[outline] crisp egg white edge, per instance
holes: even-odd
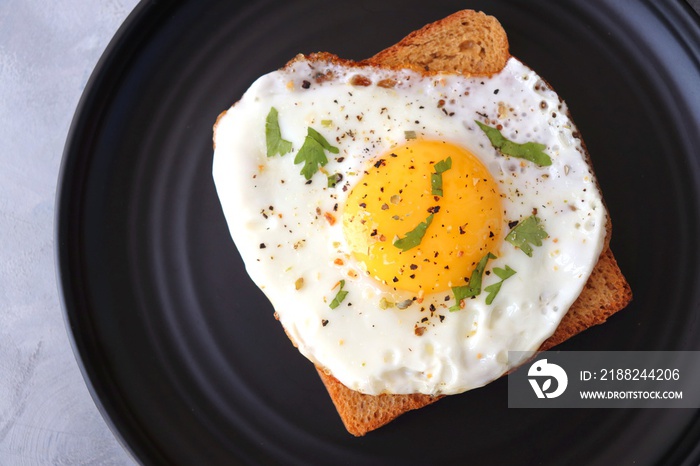
[[[587,204],[590,216],[580,219],[592,243],[578,258],[562,252],[570,239],[569,224],[561,226],[551,220],[544,223],[550,238],[529,257],[504,242],[500,250],[513,250],[490,262],[487,268],[510,266],[516,270],[539,265],[559,267],[563,273],[561,281],[536,297],[541,308],[535,310],[532,300],[514,301],[513,296],[525,296],[542,284],[529,281],[526,273],[518,273],[507,280],[491,306],[484,304],[486,293],[468,301],[468,308],[457,312],[443,312],[450,325],[436,326],[438,334],[429,339],[406,331],[420,315],[416,305],[405,310],[359,311],[362,298],[376,305],[383,289],[375,283],[362,287],[362,296],[349,297],[363,317],[359,319],[346,309],[328,310],[328,302],[334,295],[333,287],[346,270],[329,271],[305,278],[305,288],[311,285],[327,302],[319,300],[317,311],[295,309],[300,293],[294,286],[294,276],[283,272],[290,267],[303,266],[307,256],[331,249],[327,243],[344,242],[341,228],[307,239],[294,258],[271,279],[269,270],[258,262],[261,252],[259,244],[275,241],[264,234],[271,222],[261,222],[259,208],[243,210],[239,207],[250,205],[249,178],[264,163],[265,170],[287,180],[284,189],[286,198],[293,206],[304,206],[309,193],[328,198],[324,175],[318,172],[308,186],[293,161],[306,133],[307,118],[289,117],[286,93],[290,80],[299,83],[310,76],[307,62],[299,61],[284,70],[261,77],[216,124],[213,176],[230,231],[251,277],[271,301],[286,331],[303,355],[351,388],[367,394],[400,393],[453,394],[486,385],[522,361],[509,361],[507,351],[534,351],[554,332],[564,314],[579,295],[603,248],[607,215],[595,181],[564,103],[534,72],[512,57],[501,73],[506,82],[526,82],[529,87],[537,85],[536,98],[548,103],[547,113],[556,108],[557,118],[527,135],[510,134],[507,126],[502,133],[517,142],[540,141],[547,130],[553,141],[545,150],[553,157],[553,166],[536,169],[563,180],[566,186],[576,177],[585,179],[586,195],[572,197],[569,202]],[[499,155],[472,121],[481,110],[476,110],[461,121],[436,114],[433,127],[418,131],[421,137],[449,140],[457,132],[469,135],[466,148],[477,154],[492,172],[520,171],[521,161]],[[500,95],[487,103],[489,118],[497,118],[497,101],[507,101],[509,88],[488,78],[464,78],[447,75],[430,77],[447,96],[453,79],[467,81],[473,87],[480,87],[484,95]],[[264,121],[271,105],[279,109],[282,136],[293,142],[293,152],[283,157],[265,157]],[[339,70],[329,63],[342,83],[358,72],[376,81],[391,76],[403,83],[423,79],[418,73],[377,69]],[[329,212],[335,202],[341,206],[352,188],[309,208],[307,213],[293,209],[300,223],[310,222],[321,228],[324,221],[314,218],[315,206]],[[373,342],[391,340],[388,345],[367,345],[363,340],[351,341],[343,331],[355,325],[354,319],[365,332],[369,326],[383,329],[375,334]],[[379,156],[386,148],[404,141],[401,136],[376,143],[374,148],[358,159],[359,166]],[[348,175],[348,164],[337,164],[329,153],[328,173],[342,171],[351,187],[360,177]],[[530,215],[531,204],[509,208],[506,219],[521,219]],[[336,133],[324,131],[328,140],[345,152],[344,144],[335,142]],[[482,289],[499,280],[493,274],[484,277]],[[362,365],[381,368],[372,375],[362,371]],[[412,130],[408,120],[396,123],[396,128]],[[503,192],[514,189],[506,180],[499,185]],[[323,316],[331,316],[334,325],[322,326]],[[259,201],[257,205],[276,204],[274,199]],[[259,154],[246,160],[235,154]],[[320,113],[312,126],[319,130]],[[290,131],[293,124],[303,128],[296,132]],[[454,349],[453,341],[467,342]],[[268,190],[259,188],[253,198]],[[339,225],[343,212],[336,211]],[[391,90],[381,90],[393,99]],[[260,103],[260,94],[270,100]],[[277,227],[281,221],[271,216]]]

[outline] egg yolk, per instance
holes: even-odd
[[[429,293],[448,290],[452,286],[464,285],[479,261],[484,255],[495,250],[501,239],[502,211],[498,187],[485,166],[471,153],[463,148],[448,142],[427,140],[412,140],[405,144],[394,148],[374,161],[348,196],[343,213],[343,231],[354,257],[372,277],[398,290]],[[435,165],[450,158],[451,166],[440,174]],[[441,177],[442,195],[435,188]],[[395,242],[408,236],[409,240]],[[437,166],[444,170],[445,163]]]

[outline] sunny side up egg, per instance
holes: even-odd
[[[534,351],[550,336],[583,288],[603,248],[607,215],[595,180],[564,103],[537,74],[512,57],[500,73],[487,78],[442,74],[426,76],[412,71],[350,66],[335,60],[298,57],[284,68],[260,77],[234,106],[220,117],[215,128],[214,179],[230,232],[250,276],[271,302],[289,337],[306,357],[350,388],[368,394],[392,393],[456,394],[491,382],[520,362],[509,357],[508,351]]]

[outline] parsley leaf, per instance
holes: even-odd
[[[406,233],[405,238],[400,238],[393,242],[393,245],[403,251],[409,250],[417,246],[421,243],[422,239],[426,232],[428,227],[431,223],[434,215],[430,214],[425,221],[420,223],[412,230]]]
[[[453,287],[452,288],[456,303],[448,309],[451,311],[457,311],[461,310],[461,301],[467,298],[475,297],[481,293],[482,275],[483,277],[484,270],[489,259],[496,259],[497,257],[493,254],[489,252],[480,260],[470,277],[468,285]]]
[[[435,164],[434,163],[435,173],[431,173],[431,187],[433,195],[443,196],[442,181],[442,173],[446,171],[452,167],[452,161],[451,157],[449,157]]]
[[[305,163],[300,172],[308,181],[318,171],[319,167],[326,165],[328,160],[325,154],[325,150],[335,154],[339,153],[339,148],[330,145],[324,137],[311,127],[308,127],[307,135],[302,146],[298,152],[294,160],[294,164]]]
[[[477,124],[487,136],[493,146],[498,149],[504,155],[523,159],[534,163],[540,166],[548,166],[552,164],[551,158],[543,150],[546,146],[542,144],[533,142],[529,142],[521,144],[506,139],[497,128],[491,127],[475,120]]]
[[[265,133],[266,137],[267,157],[271,157],[277,154],[283,155],[291,151],[292,143],[289,141],[282,139],[278,119],[278,111],[272,106],[266,118]]]
[[[548,236],[541,223],[539,218],[532,214],[531,216],[522,221],[513,228],[505,238],[506,241],[519,248],[528,256],[532,258],[533,249],[531,245],[542,246],[542,240],[547,238]]]
[[[327,181],[327,187],[331,188],[336,186],[335,185],[342,180],[342,176],[339,172],[334,174],[330,175],[327,176],[328,183]]]
[[[343,300],[344,300],[348,293],[348,291],[343,290],[345,284],[345,280],[340,280],[339,285],[340,283],[340,288],[335,297],[328,306],[332,309],[333,309],[337,308]]]
[[[493,271],[501,280],[498,282],[488,286],[483,289],[489,293],[486,298],[485,303],[488,305],[492,304],[493,300],[500,290],[502,283],[508,278],[509,278],[517,272],[507,265],[506,265],[505,269],[497,267],[494,268]]]

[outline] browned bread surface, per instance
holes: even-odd
[[[473,75],[490,75],[498,72],[504,67],[509,56],[507,35],[496,18],[470,10],[462,10],[411,33],[399,42],[366,60],[365,63],[390,68],[411,68],[419,71],[452,72]]]
[[[467,75],[488,75],[499,72],[504,66],[509,57],[507,37],[499,22],[494,18],[479,12],[463,10],[415,31],[396,44],[359,63],[388,68],[410,68],[430,73],[444,71],[461,73]],[[619,268],[606,239],[606,245],[592,273],[581,294],[565,316],[554,334],[544,342],[539,350],[544,351],[564,341],[589,327],[603,323],[613,314],[627,305],[633,297],[630,288]],[[442,397],[417,394],[407,395],[365,395],[347,388],[320,368],[319,373],[347,430],[355,436],[361,436],[392,421],[403,413],[429,405]],[[608,240],[611,232],[610,221],[606,224]],[[319,59],[327,56],[319,53]]]
[[[423,407],[436,401],[443,397],[420,394],[400,395],[385,394],[379,395],[368,395],[349,389],[332,376],[327,374],[323,370],[317,369],[320,376],[327,389],[332,400],[348,432],[356,436],[361,436],[388,423],[403,413]]]

